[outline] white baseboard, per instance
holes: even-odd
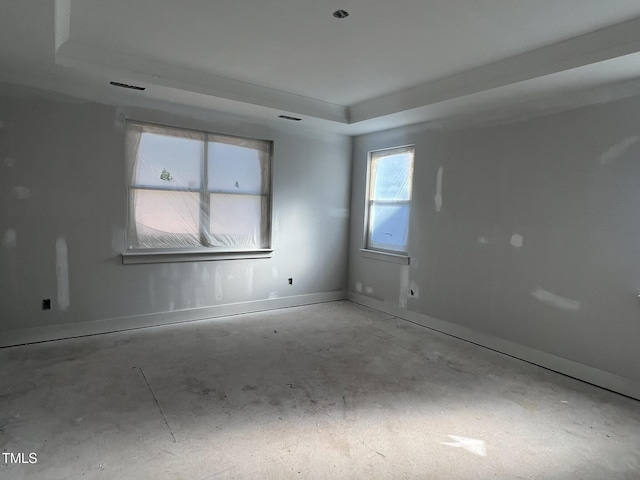
[[[431,329],[505,354],[618,393],[640,400],[640,382],[544,352],[493,336],[480,333],[471,329],[415,312],[352,292],[346,294],[341,291],[336,291],[214,306],[210,307],[99,320],[95,321],[39,327],[2,332],[0,339],[0,347],[13,346],[76,337],[202,320],[226,316],[264,311],[347,299],[355,303],[372,308]]]
[[[191,309],[134,316],[104,319],[95,321],[39,327],[2,332],[0,336],[0,347],[22,345],[32,343],[113,332],[201,320],[225,316],[271,310],[282,308],[328,302],[347,299],[343,291],[327,292],[246,302]]]
[[[441,320],[419,313],[413,312],[385,302],[358,294],[349,291],[347,298],[354,303],[369,307],[428,328],[490,349],[592,384],[624,395],[635,399],[640,400],[640,382],[630,379],[554,355],[493,336],[480,333],[465,327]]]

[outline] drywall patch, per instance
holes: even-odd
[[[249,264],[246,268],[247,288],[246,292],[248,297],[252,297],[253,295],[254,277],[254,266],[253,264]]]
[[[115,130],[118,132],[124,132],[125,128],[126,119],[126,115],[123,110],[118,109],[115,116],[114,123]]]
[[[193,287],[192,282],[188,281],[184,281],[181,285],[181,294],[180,298],[181,302],[180,305],[180,309],[193,308],[194,304],[193,303],[193,299],[192,295],[194,291]]]
[[[209,265],[204,265],[204,267],[200,275],[201,275],[201,283],[204,285],[208,285],[210,282],[210,272],[208,266]]]
[[[366,287],[365,289],[365,293],[370,295],[373,294],[373,290],[374,291],[372,287]]]
[[[22,200],[27,199],[31,196],[31,192],[27,187],[21,186],[14,186],[11,190],[15,198]]]
[[[612,147],[602,154],[599,160],[600,165],[606,165],[611,163],[617,160],[625,154],[640,140],[640,136],[632,136],[625,139]]]
[[[442,165],[438,170],[437,177],[436,190],[436,194],[434,199],[436,212],[440,212],[441,210],[443,201],[442,196],[442,187],[443,169]]]
[[[169,276],[170,280],[174,282],[181,283],[181,278],[180,269],[181,267],[177,264],[170,264],[169,267]]]
[[[151,307],[155,307],[156,303],[156,277],[153,273],[149,273],[148,275],[149,295],[149,299],[150,305]]]
[[[3,239],[3,245],[7,248],[13,248],[17,247],[17,233],[15,229],[7,229],[4,234]]]
[[[358,292],[362,292],[362,283],[360,282],[356,282],[355,286],[355,290]]]
[[[161,269],[160,275],[164,278],[168,278],[170,273],[169,266],[168,264],[162,264]]]
[[[531,293],[534,298],[543,303],[549,306],[564,310],[576,311],[580,309],[581,305],[579,301],[567,298],[557,295],[542,288],[538,287]]]
[[[214,292],[215,300],[219,302],[223,299],[223,272],[222,267],[218,265],[215,269],[214,278]]]
[[[57,297],[58,305],[61,310],[66,310],[70,304],[69,264],[68,261],[68,248],[66,240],[62,237],[58,237],[56,241],[56,267],[57,289]]]
[[[111,230],[111,243],[112,251],[116,253],[120,253],[124,250],[125,240],[124,228],[119,225],[112,225]]]
[[[279,274],[278,270],[276,266],[273,266],[271,270],[272,274],[272,278],[277,281]]]
[[[70,31],[71,5],[71,0],[55,0],[54,5],[54,18],[55,52],[57,53],[60,47],[69,40]]]
[[[488,238],[484,236],[479,236],[477,242],[480,244],[489,244],[489,240]]]
[[[409,296],[410,292],[410,269],[409,265],[401,266],[400,279],[399,304],[400,308],[407,308],[407,300]]]
[[[278,294],[275,290],[274,292],[270,292],[268,298],[271,299],[276,299],[278,298]]]
[[[5,157],[3,160],[3,165],[8,168],[13,167],[15,164],[15,159],[11,157]]]
[[[517,233],[512,235],[510,242],[511,246],[515,247],[516,248],[522,248],[523,244],[523,236]]]
[[[210,274],[207,265],[202,265],[202,270],[198,270],[198,275],[200,276],[200,280],[194,288],[194,301],[197,309],[203,307],[207,305],[206,292],[208,291],[208,287],[210,283]]]

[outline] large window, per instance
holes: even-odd
[[[378,151],[370,152],[369,157],[368,218],[367,224],[366,247],[368,249],[403,254],[407,253],[410,207],[411,203],[414,154],[414,146],[409,146]]]
[[[130,251],[184,251],[202,250],[243,251],[270,248],[270,183],[271,142],[133,122],[127,122],[126,137],[129,200],[128,247]]]

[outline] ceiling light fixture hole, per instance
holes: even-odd
[[[344,10],[335,10],[337,11],[333,12],[333,17],[340,19],[341,19],[345,18],[349,16],[349,12],[348,12]]]

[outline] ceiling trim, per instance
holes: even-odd
[[[356,123],[457,98],[580,67],[634,53],[640,52],[640,17],[632,20],[576,37],[499,61],[398,92],[364,101],[349,107],[351,122]]]
[[[143,83],[149,90],[155,85],[276,109],[340,123],[349,123],[349,115],[347,107],[257,85],[150,60],[118,52],[104,50],[76,43],[69,39],[56,50],[55,64],[78,70],[91,75],[99,74],[107,76],[111,80]]]
[[[291,114],[309,120],[325,122],[344,128],[363,126],[382,121],[387,124],[402,115],[420,122],[428,109],[446,103],[463,101],[485,92],[489,94],[501,88],[640,52],[640,17],[547,46],[397,92],[376,97],[351,105],[341,105],[199,71],[80,43],[70,37],[71,0],[55,0],[55,65],[81,72],[101,82],[115,81],[136,84],[146,87],[145,95],[170,102],[186,96],[192,95],[194,101],[210,98],[210,103],[231,102],[258,110],[265,109]]]

